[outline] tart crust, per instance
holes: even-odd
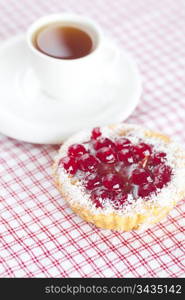
[[[70,191],[65,189],[65,182],[61,182],[58,169],[58,164],[61,157],[61,153],[64,151],[65,152],[68,146],[73,143],[78,142],[78,138],[76,139],[74,135],[74,138],[70,138],[70,140],[63,144],[60,149],[59,154],[56,158],[53,165],[53,174],[55,183],[62,196],[69,205],[72,210],[84,220],[93,224],[100,228],[121,231],[127,231],[145,229],[149,228],[152,225],[161,221],[174,207],[177,203],[179,201],[185,197],[185,185],[182,186],[180,190],[178,190],[174,198],[170,199],[170,201],[165,201],[166,205],[161,205],[157,202],[152,204],[146,201],[142,208],[138,213],[137,209],[133,210],[131,214],[123,213],[121,215],[115,212],[108,213],[104,213],[102,210],[97,213],[95,213],[91,210],[81,205],[77,202],[75,202],[75,197],[74,193],[70,193]],[[165,143],[168,148],[168,144],[172,143],[171,139],[167,136],[163,134],[149,130],[143,128],[136,125],[128,125],[123,123],[123,128],[119,129],[119,136],[126,136],[128,132],[132,131],[139,128],[141,130],[142,128],[144,137],[150,138],[154,138]],[[180,147],[179,147],[175,157],[178,159],[178,164],[185,169],[185,151]],[[77,180],[75,183],[72,179],[71,175],[68,175],[68,180],[72,186],[77,184]],[[112,130],[116,129],[118,125],[117,124],[113,125],[109,125],[108,128]]]

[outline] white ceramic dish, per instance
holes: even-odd
[[[26,43],[24,35],[19,35],[1,44],[0,51],[0,132],[8,136],[21,140],[34,143],[55,144],[61,143],[66,137],[83,128],[91,127],[124,120],[132,113],[138,103],[141,93],[141,79],[136,65],[131,56],[122,50],[119,60],[111,74],[107,74],[103,80],[98,79],[91,82],[90,86],[84,88],[84,98],[79,102],[71,102],[67,99],[63,98],[59,101],[50,97],[41,91],[39,83],[33,71],[29,57],[28,47]],[[76,90],[77,95],[79,90]]]

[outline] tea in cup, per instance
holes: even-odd
[[[27,40],[30,51],[31,64],[40,83],[40,88],[50,96],[57,99],[67,99],[71,101],[75,101],[84,99],[85,90],[96,80],[104,80],[103,76],[107,76],[107,68],[111,74],[110,66],[112,66],[118,56],[118,52],[116,47],[110,43],[107,43],[99,27],[94,21],[82,16],[71,14],[58,14],[43,17],[30,26],[27,35]]]

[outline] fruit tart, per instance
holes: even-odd
[[[151,131],[136,125],[122,123],[103,127],[97,127],[91,130],[82,131],[68,139],[61,147],[54,163],[54,176],[58,189],[73,211],[86,221],[92,223],[101,228],[123,231],[128,231],[138,229],[144,229],[157,222],[161,221],[177,203],[180,200],[185,196],[185,186],[184,182],[185,174],[185,151],[168,137],[162,134]]]

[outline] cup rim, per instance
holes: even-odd
[[[101,29],[100,28],[98,24],[88,17],[82,15],[65,13],[60,13],[62,14],[54,14],[46,15],[38,19],[30,25],[27,31],[26,37],[27,43],[29,47],[34,53],[42,58],[46,59],[46,60],[65,63],[78,62],[94,56],[98,51],[99,46],[102,35]],[[36,48],[33,43],[33,36],[35,32],[45,25],[55,23],[60,22],[66,24],[70,24],[75,27],[85,31],[88,35],[89,34],[92,39],[92,34],[90,34],[90,30],[96,35],[95,40],[96,38],[96,45],[94,49],[88,54],[82,57],[77,58],[73,59],[65,59],[53,57],[43,53]],[[88,29],[90,28],[88,32],[87,27]]]

